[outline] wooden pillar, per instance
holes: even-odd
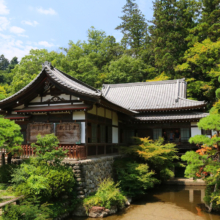
[[[86,150],[85,148],[86,154],[87,155],[85,155],[87,159],[88,153],[88,115],[86,114],[88,114],[86,110],[85,115],[85,146]]]
[[[105,132],[104,136],[105,138],[104,143],[105,141],[104,148],[104,155],[106,155],[106,108],[104,108],[104,122]]]

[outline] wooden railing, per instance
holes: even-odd
[[[65,151],[67,151],[66,156],[67,159],[74,159],[79,160],[86,159],[86,147],[83,145],[59,145],[59,148],[61,148]],[[23,145],[21,146],[23,150],[19,152],[20,158],[29,158],[31,156],[35,156],[34,149],[29,145]]]

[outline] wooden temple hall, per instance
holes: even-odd
[[[193,136],[202,132],[197,126],[197,122],[202,118],[206,116],[205,109],[206,104],[202,101],[197,101],[186,99],[187,85],[184,79],[153,82],[145,82],[118,84],[104,84],[101,90],[96,89],[66,74],[52,66],[49,62],[45,62],[42,67],[42,70],[34,80],[22,89],[13,95],[5,99],[0,101],[0,113],[6,118],[14,121],[21,126],[24,141],[23,146],[26,156],[32,154],[31,143],[36,141],[36,136],[39,134],[43,135],[53,133],[57,136],[60,142],[60,147],[67,149],[69,158],[82,159],[102,155],[108,155],[117,154],[117,145],[130,145],[132,142],[132,137],[149,137],[152,139],[157,139],[162,135],[166,141],[171,141],[176,142],[177,146],[184,151],[196,147],[188,144],[188,139]]]

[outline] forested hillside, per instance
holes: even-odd
[[[45,60],[49,61],[57,68],[99,89],[103,83],[120,83],[170,79],[185,78],[188,83],[188,98],[207,101],[210,107],[215,101],[215,91],[219,86],[218,78],[220,73],[220,0],[154,0],[153,5],[154,14],[151,21],[147,21],[134,0],[127,0],[126,4],[123,8],[123,14],[121,18],[121,23],[115,28],[123,34],[122,42],[116,42],[115,36],[109,36],[103,31],[97,30],[92,26],[88,31],[88,38],[86,42],[79,41],[74,43],[70,40],[68,48],[61,48],[60,52],[53,51],[49,52],[45,49],[31,50],[29,54],[21,59],[19,65],[16,56],[10,62],[2,55],[0,58],[0,96],[1,99],[14,93],[22,88],[33,79],[41,70],[41,65]]]

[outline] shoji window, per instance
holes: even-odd
[[[153,139],[156,140],[160,137],[162,137],[162,129],[158,128],[159,129],[153,129]]]
[[[180,132],[181,136],[181,141],[188,141],[190,137],[190,129],[188,128],[181,128],[180,130],[181,134]]]

